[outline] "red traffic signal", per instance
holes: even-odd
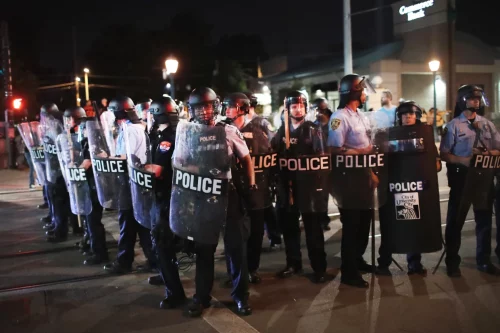
[[[21,98],[17,98],[12,101],[12,105],[13,109],[17,110],[21,109],[22,105],[22,100]]]

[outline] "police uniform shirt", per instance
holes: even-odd
[[[474,147],[478,148],[486,146],[485,148],[489,150],[496,150],[500,149],[500,135],[491,121],[477,114],[475,120],[472,124],[463,113],[460,116],[453,119],[446,125],[440,146],[440,151],[446,153],[450,153],[457,156],[464,157],[472,156],[472,151]],[[480,137],[476,140],[477,134]]]
[[[389,109],[382,107],[382,108],[374,112],[373,111],[373,115],[374,125],[378,128],[386,128],[393,127],[395,121],[396,107],[393,107]]]
[[[175,131],[171,127],[167,127],[167,128],[161,131],[158,130],[151,134],[151,144],[152,160],[153,164],[156,164],[162,166],[162,170],[161,177],[156,180],[157,184],[156,188],[161,189],[165,187],[170,188],[172,184],[172,177],[173,173],[171,160],[175,146]]]
[[[370,140],[368,136],[368,132],[370,128],[370,123],[366,116],[361,111],[353,112],[348,107],[336,110],[332,115],[330,119],[327,146],[340,148],[344,147],[348,149],[360,149],[368,147],[370,144]]]
[[[143,124],[134,124],[128,121],[127,120],[128,131],[128,135],[127,139],[131,155],[137,156],[140,160],[141,164],[145,164],[147,162],[146,159],[147,146],[146,141],[146,135]],[[122,126],[117,141],[116,155],[126,155],[126,148],[125,146],[126,142],[124,136],[124,126]]]
[[[225,125],[226,140],[228,148],[228,154],[230,158],[234,155],[240,160],[245,156],[249,155],[249,150],[247,146],[243,136],[239,130],[235,126],[231,125]],[[229,170],[227,175],[229,180],[231,177],[231,173]]]

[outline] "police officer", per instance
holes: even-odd
[[[152,103],[149,110],[153,119],[155,130],[150,132],[150,136],[152,159],[151,171],[156,175],[155,193],[156,207],[157,210],[155,222],[151,231],[153,246],[156,252],[158,269],[160,273],[161,282],[165,284],[165,298],[160,304],[160,308],[164,309],[177,307],[184,302],[186,298],[183,287],[180,280],[177,263],[176,254],[176,244],[177,238],[172,232],[169,226],[169,217],[170,199],[172,183],[172,167],[171,162],[172,156],[175,146],[175,128],[178,122],[178,108],[173,98],[167,97],[161,101]],[[149,277],[149,284],[157,284],[156,277]]]
[[[67,191],[65,181],[61,173],[57,171],[60,167],[55,146],[54,138],[45,133],[44,142],[44,147],[46,158],[47,167],[54,176],[53,182],[47,181],[47,191],[52,213],[52,225],[48,227],[47,236],[47,242],[61,242],[67,240],[68,230],[68,219],[70,214],[69,205],[69,195]],[[41,107],[41,120],[52,118],[59,122],[62,129],[62,120],[63,115],[55,104],[51,103]],[[47,127],[56,125],[49,122],[46,123],[44,131],[47,132],[51,131],[58,132],[53,128]],[[73,225],[74,233],[79,233],[78,226]]]
[[[265,119],[259,117],[255,117],[250,120],[245,117],[248,113],[250,109],[250,101],[244,93],[231,93],[223,100],[223,110],[222,114],[226,116],[226,122],[236,127],[243,134],[251,155],[259,155],[271,153],[270,140],[270,131],[268,123]],[[251,225],[247,249],[249,276],[249,283],[260,283],[261,279],[257,272],[260,262],[264,232],[264,223],[267,209],[272,208],[272,197],[269,186],[269,181],[275,175],[271,167],[269,168],[260,170],[258,176],[262,183],[258,183],[259,188],[258,201],[248,197],[247,204]],[[239,178],[238,173],[235,169],[234,179]],[[240,184],[246,184],[244,180]]]
[[[328,102],[326,98],[318,98],[311,104],[311,109],[315,111],[316,119],[314,122],[317,126],[321,126],[323,130],[323,133],[328,133],[328,128],[329,120],[332,114],[332,112],[329,107]],[[329,226],[330,220],[328,216],[328,211],[321,214],[321,223],[324,231],[332,230]],[[328,191],[325,192],[326,200],[328,200]]]
[[[155,265],[155,261],[150,233],[148,229],[142,226],[135,220],[132,208],[128,209],[119,209],[119,219],[120,235],[118,243],[118,250],[117,259],[112,263],[104,266],[105,269],[112,273],[123,274],[131,271],[132,265],[134,258],[134,250],[137,234],[139,237],[139,241],[147,260],[147,265],[143,267],[139,266],[136,268],[141,271],[151,271]],[[133,101],[127,97],[118,97],[110,102],[108,108],[109,112],[113,112],[120,131],[117,140],[116,155],[123,159],[126,159],[126,155],[123,124],[125,122],[130,125],[129,127],[134,133],[136,140],[141,140],[145,132],[145,128],[138,116],[135,110]]]
[[[376,269],[375,273],[379,275],[384,275],[388,276],[392,275],[389,269],[389,267],[392,262],[392,254],[388,249],[386,237],[388,237],[388,223],[386,220],[387,214],[393,214],[393,207],[387,204],[380,208],[380,221],[381,243],[379,249],[378,267]],[[399,126],[429,126],[421,123],[420,119],[421,119],[423,112],[421,108],[413,101],[405,101],[399,105],[396,109],[397,122]],[[424,276],[427,274],[427,269],[421,264],[421,253],[407,253],[408,275],[417,274]],[[438,173],[441,169],[441,163],[437,147],[432,143],[433,147],[429,153],[435,157],[436,161],[436,170]],[[389,172],[396,172],[398,171],[389,169]],[[400,147],[401,150],[408,150],[404,147]],[[389,168],[391,168],[391,164],[389,162]]]
[[[465,85],[459,88],[457,96],[456,107],[461,112],[460,116],[453,119],[448,123],[444,131],[440,147],[441,157],[447,164],[447,173],[450,190],[445,234],[447,275],[451,277],[461,277],[461,272],[459,267],[461,260],[459,253],[461,242],[461,232],[464,220],[458,218],[458,212],[464,192],[465,183],[471,159],[475,154],[500,155],[500,136],[495,127],[489,120],[477,114],[481,107],[486,105],[483,89],[474,85]],[[478,270],[493,275],[498,274],[498,269],[490,262],[491,248],[491,242],[493,193],[488,193],[487,209],[483,210],[474,208],[474,213],[476,224],[476,261]]]
[[[92,207],[92,212],[85,217],[84,222],[85,231],[88,235],[90,249],[86,252],[92,255],[83,262],[86,265],[95,265],[100,264],[109,260],[109,258],[106,244],[105,229],[102,223],[102,218],[103,208],[99,202],[97,192],[92,166],[86,127],[86,121],[95,119],[86,117],[85,110],[80,107],[74,107],[66,110],[64,116],[71,125],[71,133],[78,133],[78,139],[82,147],[83,162],[79,167],[84,169],[90,192],[90,196]]]
[[[306,202],[299,202],[303,200],[314,201],[312,197],[306,198],[301,196],[307,190],[297,188],[298,184],[297,177],[301,176],[296,172],[286,172],[281,170],[278,188],[279,222],[282,231],[285,244],[286,260],[286,267],[278,273],[278,277],[285,278],[302,273],[302,257],[300,247],[300,234],[299,215],[302,215],[305,232],[308,255],[314,274],[313,282],[322,283],[326,281],[326,255],[324,247],[324,235],[319,217],[324,213],[312,210],[304,211],[299,207]],[[290,156],[310,155],[315,153],[315,146],[310,133],[318,127],[311,122],[305,120],[308,104],[307,98],[301,91],[292,91],[285,96],[284,105],[290,115],[289,127],[290,147]],[[272,141],[273,147],[282,157],[286,157],[288,153],[286,145],[286,127],[283,123]],[[309,194],[315,193],[317,189],[311,187],[307,189]],[[326,197],[322,196],[319,200],[324,201]],[[327,186],[327,178],[322,186]],[[312,206],[319,205],[315,201]],[[323,203],[323,207],[327,207],[327,203]],[[327,133],[321,133],[326,137]],[[323,136],[319,139],[324,140]],[[311,186],[317,185],[310,183]]]
[[[250,315],[252,311],[248,303],[248,272],[246,254],[246,237],[243,224],[245,219],[245,215],[240,196],[233,185],[230,185],[228,196],[228,204],[224,235],[224,248],[230,260],[230,268],[233,281],[232,297],[236,303],[238,315]],[[196,242],[195,246],[196,258],[196,292],[191,303],[188,308],[188,314],[193,317],[200,316],[204,308],[209,307],[211,298],[210,294],[213,286],[214,274],[214,253],[217,245],[209,245]],[[189,111],[193,122],[210,126],[216,126],[215,121],[220,107],[217,96],[211,88],[197,88],[189,95]],[[236,156],[247,172],[248,182],[251,189],[255,188],[254,171],[248,149],[241,133],[233,126],[220,123],[217,126],[224,126],[229,157]]]
[[[270,250],[277,250],[281,249],[282,241],[277,219],[277,214],[274,207],[272,205],[264,209],[264,213],[265,229],[270,242]],[[269,138],[275,134],[275,129],[270,123],[267,119],[261,117],[254,111],[258,104],[258,99],[254,94],[250,92],[246,92],[245,94],[250,101],[250,105],[248,113],[245,117],[247,121],[252,121],[254,118],[258,118],[264,131],[265,130]],[[275,191],[276,184],[273,181],[271,188]]]
[[[370,123],[360,110],[366,101],[366,94],[365,89],[370,87],[369,83],[365,78],[355,74],[348,74],[341,79],[339,92],[340,98],[338,109],[331,115],[329,133],[327,145],[331,148],[331,152],[336,155],[367,154],[371,153],[373,148],[369,134]],[[373,272],[373,267],[362,258],[368,244],[372,209],[344,209],[339,206],[339,210],[342,226],[341,256],[342,260],[341,271],[341,283],[362,288],[368,287],[368,283],[362,278],[360,272]],[[370,170],[370,177],[373,187],[377,186],[379,181],[377,175]],[[371,186],[367,180],[366,187]]]

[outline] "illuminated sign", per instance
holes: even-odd
[[[434,6],[434,0],[430,0],[422,2],[409,6],[401,6],[399,10],[399,14],[402,15],[407,15],[408,22],[409,21],[410,21],[424,17],[425,17],[425,14],[424,9],[430,7]]]

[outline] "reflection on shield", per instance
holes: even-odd
[[[170,210],[170,225],[173,232],[183,238],[206,244],[217,244],[222,227],[226,219],[228,198],[227,194],[229,185],[228,173],[230,169],[230,162],[226,140],[226,132],[223,126],[210,127],[194,123],[180,122],[176,131],[176,141],[172,164],[174,169]]]

